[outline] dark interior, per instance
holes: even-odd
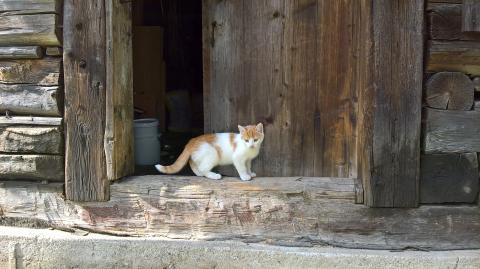
[[[189,139],[203,132],[203,96],[202,73],[202,32],[201,1],[195,0],[142,0],[133,2],[133,39],[134,95],[135,119],[156,118],[159,122],[159,131],[161,135],[161,147],[160,164],[171,164],[180,153]],[[151,165],[136,165],[136,174],[157,174],[156,170]],[[184,169],[183,174],[190,174],[189,169]]]

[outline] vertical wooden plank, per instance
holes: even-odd
[[[316,93],[315,116],[313,120],[315,124],[315,174],[320,176],[349,177],[356,177],[356,146],[355,148],[357,94],[355,74],[356,67],[354,29],[358,27],[356,17],[361,16],[358,12],[361,1],[318,1],[317,11],[318,15],[316,42],[316,48],[317,70],[315,75],[316,81]]]
[[[357,177],[355,182],[356,192],[356,203],[364,203],[364,188],[362,180],[365,176],[369,176],[371,172],[371,160],[373,128],[373,100],[374,96],[372,75],[371,73],[373,61],[373,48],[372,9],[372,1],[368,0],[356,1],[359,5],[357,8],[358,12],[356,18],[356,26],[354,31],[356,64],[356,73],[355,77],[358,100],[357,113],[357,137],[356,141],[357,155]]]
[[[202,19],[203,27],[202,31],[203,39],[203,68],[204,72],[203,76],[204,100],[204,126],[205,132],[223,132],[227,131],[238,132],[237,124],[246,124],[246,122],[239,122],[237,109],[246,104],[241,100],[249,97],[245,90],[244,71],[244,64],[242,58],[243,50],[244,8],[244,4],[250,1],[222,1],[208,0],[203,2],[203,14]],[[237,175],[233,168],[229,167],[222,167],[220,172],[225,175]]]
[[[132,25],[131,2],[127,2],[119,0],[106,0],[106,43],[107,47],[106,62],[106,124],[104,145],[107,164],[107,176],[109,180],[114,180],[134,173],[134,162],[133,121],[133,84],[132,41]]]
[[[291,125],[287,115],[282,113],[294,113],[287,103],[294,98],[290,98],[291,86],[284,86],[282,77],[285,73],[282,56],[285,51],[284,36],[287,26],[283,23],[287,6],[286,2],[282,0],[270,0],[268,1],[247,1],[243,3],[244,13],[243,18],[244,24],[242,53],[244,84],[243,93],[236,93],[236,99],[241,103],[233,104],[238,116],[238,120],[241,124],[263,122],[265,126],[265,143],[261,153],[253,165],[253,169],[265,175],[271,175],[273,170],[278,174],[292,173],[295,168],[302,169],[301,160],[308,161],[301,158],[295,158],[291,151],[292,143],[296,143],[292,138],[290,129]],[[297,151],[301,154],[302,150],[300,146]],[[236,104],[240,106],[235,108]]]
[[[462,15],[463,19],[462,22],[462,31],[465,32],[480,32],[480,1],[476,0],[463,0],[462,11]]]
[[[104,201],[109,199],[109,182],[107,176],[104,143],[106,107],[105,91],[106,77],[106,63],[105,6],[103,1],[64,0],[64,62],[65,102],[66,168],[65,172],[66,182],[66,197],[71,200],[78,201]]]
[[[380,207],[413,207],[418,205],[418,193],[420,150],[421,101],[423,69],[423,40],[424,0],[403,1],[380,0],[373,2],[373,59],[372,82],[373,110],[369,118],[373,134],[369,137],[363,136],[367,141],[360,141],[368,145],[361,157],[367,159],[362,170],[366,205]]]

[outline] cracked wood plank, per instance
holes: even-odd
[[[416,209],[375,209],[355,204],[354,179],[328,178],[257,178],[250,182],[243,182],[235,178],[228,178],[217,181],[194,177],[146,176],[131,178],[112,184],[110,202],[99,202],[77,203],[64,200],[61,186],[14,182],[0,182],[0,206],[2,214],[0,221],[14,225],[36,225],[69,228],[78,228],[101,233],[135,236],[157,236],[172,239],[207,240],[235,240],[245,242],[257,242],[277,245],[302,246],[329,245],[353,248],[388,249],[402,250],[408,248],[436,250],[480,248],[480,212],[477,207],[455,206],[422,206]]]
[[[0,153],[23,153],[50,154],[63,155],[63,134],[60,126],[10,126],[2,127],[0,124]]]
[[[0,178],[3,180],[39,180],[62,181],[64,180],[64,160],[63,156],[49,155],[28,155],[6,154],[0,154]]]

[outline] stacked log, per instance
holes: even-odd
[[[479,187],[479,173],[478,152],[480,152],[480,60],[480,33],[475,22],[470,21],[476,19],[471,9],[476,9],[478,4],[470,1],[441,1],[429,0],[427,5],[428,27],[428,51],[426,60],[427,74],[425,82],[422,134],[423,139],[422,148],[420,190],[420,199],[422,203],[472,203],[478,199]]]
[[[62,121],[63,109],[63,88],[61,78],[62,63],[61,36],[61,29],[58,24],[62,8],[60,0],[0,0],[0,22],[3,26],[0,30],[0,115],[0,149],[0,180],[16,179],[64,181],[64,149]]]

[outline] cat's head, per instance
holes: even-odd
[[[256,124],[258,125],[253,125],[243,126],[239,125],[238,127],[240,132],[241,138],[243,142],[247,147],[252,148],[256,148],[260,147],[260,146],[263,141],[264,137],[263,124],[261,123]]]

